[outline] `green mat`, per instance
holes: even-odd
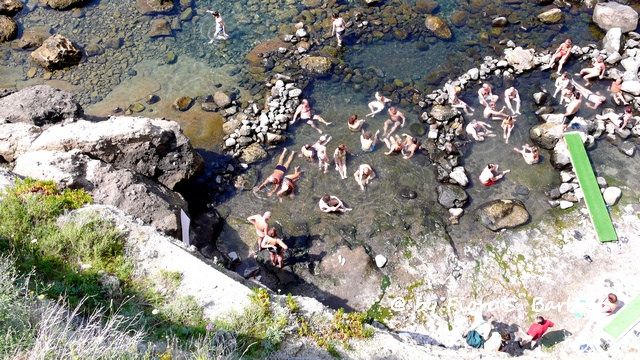
[[[640,295],[629,303],[625,304],[614,316],[616,317],[604,328],[604,332],[610,335],[614,340],[618,340],[620,338],[633,328],[634,325],[640,322]]]
[[[617,241],[617,236],[614,228],[607,208],[601,193],[581,138],[580,134],[576,132],[565,133],[564,138],[570,154],[572,164],[581,188],[584,195],[584,199],[590,215],[591,220],[600,242],[604,242]]]

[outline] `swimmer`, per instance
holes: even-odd
[[[331,123],[324,120],[321,116],[313,114],[313,110],[310,105],[307,99],[303,99],[300,104],[297,108],[292,119],[289,124],[291,125],[295,123],[299,117],[316,130],[322,135],[322,131],[315,125],[314,119],[326,125],[330,125]]]
[[[310,144],[306,144],[302,146],[300,156],[306,158],[308,162],[309,161],[315,161],[317,155],[316,153],[316,149]]]
[[[421,144],[417,137],[413,137],[405,133],[401,135],[405,138],[404,139],[403,147],[401,151],[404,159],[409,159],[414,156],[415,153],[419,148]]]
[[[585,98],[586,102],[586,106],[592,109],[596,109],[606,101],[606,97],[599,94],[598,92],[594,93],[586,88],[579,85],[572,80],[572,83],[577,91]]]
[[[548,69],[552,69],[556,61],[558,61],[558,68],[557,73],[559,76],[562,72],[562,68],[571,53],[571,50],[573,45],[571,39],[566,39],[557,49],[552,55],[549,63],[546,68]]]
[[[465,129],[467,133],[472,136],[475,140],[481,142],[485,140],[485,137],[494,137],[497,135],[490,130],[491,125],[485,122],[476,120],[474,119],[467,125]]]
[[[341,17],[336,13],[335,12],[332,16],[333,20],[332,26],[332,30],[331,37],[335,34],[337,41],[337,43],[338,47],[342,47],[342,37],[346,29],[344,19]]]
[[[333,154],[334,160],[336,166],[336,170],[339,172],[341,179],[346,179],[347,177],[346,159],[347,153],[347,149],[345,144],[340,144],[336,149]]]
[[[287,149],[285,148],[282,152],[278,160],[278,162],[272,174],[262,183],[258,187],[254,188],[254,192],[262,190],[265,187],[270,184],[273,184],[273,189],[268,193],[268,197],[274,194],[277,190],[282,181],[287,170],[292,161],[296,151],[291,152],[291,153],[287,160],[283,163],[284,159]]]
[[[373,152],[375,149],[376,145],[379,140],[379,134],[380,130],[376,131],[375,135],[374,135],[369,131],[362,130],[361,136],[360,137],[361,145],[361,149],[364,151],[369,152]]]
[[[361,188],[362,191],[366,191],[365,190],[370,181],[376,177],[376,175],[371,166],[367,164],[361,164],[356,172],[354,173],[354,177],[356,181]]]
[[[262,239],[267,233],[269,229],[268,222],[271,217],[271,213],[272,212],[268,211],[261,215],[260,214],[249,216],[247,219],[250,223],[254,225],[256,233],[258,237],[258,251],[262,250],[261,243]]]
[[[513,115],[520,114],[521,114],[520,110],[521,102],[518,90],[514,87],[511,87],[504,91],[504,100],[507,106],[512,113]],[[515,104],[515,111],[512,106],[511,102],[512,100]]]
[[[288,247],[284,242],[282,238],[278,238],[275,229],[270,229],[270,233],[265,236],[261,242],[261,249],[267,249],[270,254],[270,258],[272,265],[283,269],[283,261],[285,253]]]
[[[319,202],[319,206],[320,210],[326,213],[330,213],[337,212],[342,213],[353,210],[350,208],[346,208],[340,199],[335,196],[330,195],[325,193]]]
[[[225,28],[225,24],[219,12],[217,11],[206,10],[206,12],[212,14],[212,15],[215,20],[215,28],[214,39],[209,40],[209,44],[212,44],[216,39],[220,40],[224,40],[228,39],[229,35],[226,32]]]
[[[614,112],[610,112],[600,115],[595,115],[596,119],[609,121],[619,128],[622,129],[626,128],[629,122],[633,117],[632,109],[630,106],[626,106],[623,115],[620,115]]]
[[[375,95],[376,100],[369,103],[368,106],[371,112],[365,116],[368,117],[370,116],[373,117],[378,113],[382,111],[385,107],[386,103],[390,102],[391,100],[379,94],[379,92],[376,92]]]
[[[322,135],[316,143],[312,146],[316,151],[318,162],[319,169],[326,173],[328,172],[328,168],[330,160],[329,160],[327,152],[326,145],[331,139],[331,136],[327,137],[326,135]]]
[[[286,175],[283,180],[280,190],[275,194],[280,198],[280,202],[283,197],[287,196],[294,197],[294,192],[296,188],[296,183],[301,178],[302,172],[298,166],[295,166],[293,174]]]
[[[358,119],[358,117],[355,113],[348,118],[348,119],[347,123],[349,130],[356,132],[360,131],[365,121],[365,119]]]
[[[555,82],[555,90],[553,95],[554,99],[556,97],[558,93],[562,94],[562,91],[568,87],[571,81],[568,72],[565,72],[557,78]],[[562,97],[561,100],[562,102]]]
[[[390,107],[388,111],[390,118],[384,122],[383,131],[383,137],[390,136],[399,126],[404,127],[406,119],[403,113],[398,110],[394,107]],[[388,127],[393,124],[391,128],[387,134]]]
[[[623,81],[622,78],[618,78],[612,82],[609,88],[613,101],[618,105],[624,104],[625,105],[629,105],[629,104],[625,99],[622,92],[621,87]]]
[[[606,66],[604,62],[604,58],[601,56],[597,56],[593,62],[593,67],[583,69],[578,73],[576,75],[582,76],[585,81],[585,85],[590,85],[590,80],[596,78],[602,79],[606,70]]]
[[[504,105],[500,111],[496,111],[496,104],[495,102],[492,102],[488,103],[483,112],[484,119],[501,120],[507,117],[508,115],[504,113],[505,108]]]
[[[484,106],[488,106],[488,102],[493,101],[493,98],[492,89],[490,85],[486,83],[483,83],[481,87],[478,91],[478,99],[480,104]]]
[[[540,159],[538,147],[529,145],[530,144],[524,144],[521,149],[515,148],[513,150],[519,153],[523,156],[524,160],[527,164],[532,165],[538,163]]]
[[[499,165],[490,163],[484,168],[479,177],[479,179],[483,185],[487,186],[491,186],[504,177],[504,175],[510,172],[510,170],[505,170],[500,173],[498,171]]]
[[[516,118],[509,116],[503,120],[501,126],[503,130],[503,137],[505,141],[506,144],[508,144],[511,133],[515,125]]]
[[[393,153],[401,153],[403,149],[403,143],[401,138],[397,135],[393,136],[389,136],[388,138],[383,138],[383,140],[389,151],[384,153],[386,155],[390,155]]]

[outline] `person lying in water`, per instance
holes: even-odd
[[[353,210],[350,208],[346,208],[340,199],[334,196],[328,194],[324,194],[319,201],[319,206],[320,210],[326,213],[342,213]]]
[[[497,135],[490,130],[491,125],[485,122],[473,119],[466,127],[465,129],[468,135],[469,135],[475,140],[481,142],[485,140],[485,137],[494,137]]]
[[[279,157],[278,162],[272,174],[262,183],[258,187],[254,188],[254,191],[260,191],[269,184],[273,184],[273,189],[267,194],[270,196],[274,194],[277,190],[282,181],[289,166],[293,160],[294,154],[295,156],[295,151],[291,152],[291,153],[285,163],[284,158],[287,151],[285,147]]]
[[[606,101],[606,97],[601,95],[598,92],[594,93],[590,90],[578,84],[574,81],[572,81],[574,88],[585,98],[586,102],[586,106],[592,109],[596,109]]]
[[[292,198],[294,197],[297,181],[301,178],[302,172],[298,166],[295,166],[293,174],[286,175],[283,180],[280,190],[277,191],[276,195],[282,200],[283,197],[288,196]]]
[[[401,153],[403,149],[403,144],[404,146],[402,139],[397,135],[393,135],[386,138],[382,139],[389,150],[383,154],[388,155],[390,155],[394,153],[400,154]]]
[[[498,170],[499,166],[496,164],[490,163],[484,168],[479,177],[479,179],[483,185],[487,186],[491,186],[498,182],[501,179],[508,173],[511,171],[509,170],[505,170],[499,173],[498,174]]]
[[[317,127],[314,121],[315,120],[322,123],[326,125],[330,125],[332,123],[324,120],[320,115],[314,114],[312,109],[307,99],[303,99],[300,104],[297,108],[294,114],[293,118],[290,122],[290,125],[294,124],[297,121],[298,117],[303,120],[322,135],[322,130]]]
[[[411,136],[405,133],[405,134],[401,135],[404,137],[403,147],[401,151],[402,154],[404,159],[409,159],[414,156],[415,152],[419,149],[421,144],[418,138],[414,137]]]
[[[538,163],[540,159],[539,155],[539,151],[538,147],[529,145],[530,144],[524,144],[521,149],[515,148],[513,150],[519,153],[523,156],[525,162],[530,165]]]
[[[366,188],[370,181],[376,177],[376,175],[371,166],[367,164],[361,164],[358,169],[354,174],[354,178],[362,190],[364,192]]]
[[[283,269],[284,260],[284,256],[286,251],[288,247],[284,242],[282,238],[278,238],[276,230],[274,228],[270,228],[268,234],[264,236],[260,245],[261,249],[267,249],[270,254],[270,258],[272,265]]]
[[[369,152],[373,152],[375,149],[376,145],[379,140],[379,134],[380,130],[376,131],[375,135],[374,135],[369,131],[362,130],[361,136],[360,137],[361,145],[361,149],[364,151]]]
[[[371,112],[365,116],[368,117],[373,117],[384,109],[386,104],[387,103],[391,101],[389,98],[384,97],[384,96],[379,94],[379,92],[376,92],[375,95],[376,100],[373,101],[368,104],[368,106]]]

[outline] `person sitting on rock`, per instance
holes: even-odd
[[[496,102],[489,102],[483,111],[483,115],[485,119],[500,120],[504,119],[505,118],[509,116],[505,113],[504,112],[505,108],[504,105],[500,111],[496,110]]]
[[[455,87],[450,84],[446,84],[445,89],[449,96],[449,101],[450,105],[454,108],[463,110],[467,115],[472,115],[474,111],[469,105],[459,98],[459,91],[460,93],[459,87]]]
[[[406,119],[403,113],[398,110],[398,109],[394,107],[390,107],[388,111],[390,118],[385,121],[383,127],[383,137],[389,136],[399,127],[404,127]],[[388,128],[389,129],[388,133],[387,132]],[[389,126],[391,126],[390,130]]]
[[[358,119],[358,117],[355,113],[348,118],[347,124],[349,129],[350,130],[356,132],[360,131],[362,127],[365,122],[365,119]]]
[[[393,135],[386,138],[382,139],[389,150],[383,154],[388,155],[390,155],[394,153],[400,154],[402,152],[404,144],[403,143],[402,139],[397,135]]]
[[[405,138],[404,139],[403,146],[401,152],[403,156],[403,159],[409,159],[414,156],[415,152],[419,149],[421,144],[418,138],[414,137],[411,136],[405,133],[401,135]]]
[[[369,131],[362,130],[362,133],[360,137],[361,145],[361,149],[364,151],[369,152],[373,152],[375,149],[376,145],[379,140],[379,134],[380,130],[376,131],[375,135],[374,135]]]
[[[622,129],[626,128],[629,122],[633,117],[632,109],[630,106],[626,106],[623,115],[618,115],[620,114],[614,112],[610,112],[600,115],[595,115],[596,119],[609,121],[619,128]]]
[[[376,100],[373,101],[368,104],[368,106],[371,112],[370,113],[365,116],[367,117],[373,117],[378,113],[382,111],[385,107],[386,103],[390,102],[391,100],[378,93],[380,92],[376,92],[375,95]]]
[[[366,191],[365,190],[370,181],[376,177],[376,175],[371,166],[367,164],[361,164],[356,172],[354,173],[354,177],[356,181],[361,188],[362,191]]]
[[[514,150],[522,155],[526,163],[530,165],[538,163],[540,158],[539,155],[539,151],[538,147],[529,145],[530,144],[524,144],[521,149],[515,148],[514,149]]]
[[[555,84],[555,90],[553,95],[554,99],[560,92],[561,96],[561,104],[562,102],[562,94],[563,90],[567,88],[570,84],[571,80],[568,72],[564,72],[556,79]]]
[[[583,69],[575,75],[582,76],[585,81],[585,85],[590,85],[590,80],[596,78],[602,79],[606,70],[606,66],[604,62],[604,58],[601,56],[597,56],[594,60],[593,67]]]
[[[564,125],[563,130],[566,130],[573,119],[576,115],[581,106],[582,102],[582,98],[580,92],[574,92],[571,102],[566,105],[563,122]]]
[[[596,109],[602,104],[606,101],[606,97],[601,95],[598,92],[594,93],[586,88],[578,84],[574,81],[572,81],[575,89],[585,98],[586,102],[586,106],[592,109]]]
[[[274,228],[270,228],[268,233],[263,237],[261,244],[261,249],[267,249],[270,254],[270,258],[272,265],[283,269],[284,260],[284,256],[286,251],[288,247],[284,242],[282,238],[278,238],[276,230]]]
[[[511,171],[509,170],[505,170],[500,173],[498,171],[499,165],[491,163],[484,168],[479,177],[479,179],[483,185],[487,186],[491,186],[495,184],[508,173]]]
[[[574,86],[570,84],[565,88],[562,91],[561,89],[560,105],[565,104],[563,103],[569,104],[574,98],[574,90],[575,90]]]
[[[313,110],[310,105],[307,99],[303,99],[300,104],[297,108],[291,121],[290,120],[290,125],[294,124],[297,121],[298,117],[303,120],[322,135],[322,130],[317,127],[314,121],[315,120],[322,123],[326,125],[330,125],[332,123],[327,121],[317,114],[313,114]]]
[[[302,172],[298,166],[295,166],[293,174],[286,175],[283,180],[280,190],[275,194],[281,199],[286,196],[293,198],[296,187],[296,183],[301,178]]]
[[[491,125],[485,122],[474,119],[465,127],[467,134],[477,141],[481,142],[485,140],[485,136],[488,137],[494,137],[497,135],[490,130]]]
[[[558,61],[558,67],[557,74],[560,75],[562,71],[562,68],[569,56],[570,56],[573,45],[571,39],[568,38],[562,43],[552,55],[549,63],[547,66],[548,69],[552,69],[556,61]]]
[[[319,206],[320,210],[326,213],[342,213],[353,210],[350,208],[346,208],[340,199],[334,196],[328,194],[324,194],[319,201]]]
[[[629,104],[625,99],[621,89],[623,80],[621,79],[623,78],[618,78],[612,82],[609,88],[613,101],[618,105],[624,104],[625,105],[629,105]]]
[[[287,150],[288,149],[284,148],[278,160],[278,162],[272,174],[262,183],[253,190],[256,191],[260,191],[269,184],[273,184],[273,189],[267,194],[270,196],[274,194],[277,190],[281,183],[289,166],[293,160],[294,154],[295,156],[295,151],[291,152],[291,153],[287,160],[283,164],[284,158]]]
[[[513,115],[520,114],[521,114],[520,110],[521,102],[518,90],[514,87],[513,86],[505,90],[504,95],[504,100],[507,106],[512,113]],[[515,111],[512,104],[510,103],[513,101],[515,105]]]
[[[621,306],[621,302],[620,302],[615,294],[611,293],[609,293],[607,297],[602,301],[601,306],[601,311],[609,316],[614,314],[618,311]]]

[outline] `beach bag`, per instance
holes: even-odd
[[[466,343],[470,346],[474,348],[481,348],[484,346],[485,340],[476,330],[472,330],[467,333],[466,338]]]

